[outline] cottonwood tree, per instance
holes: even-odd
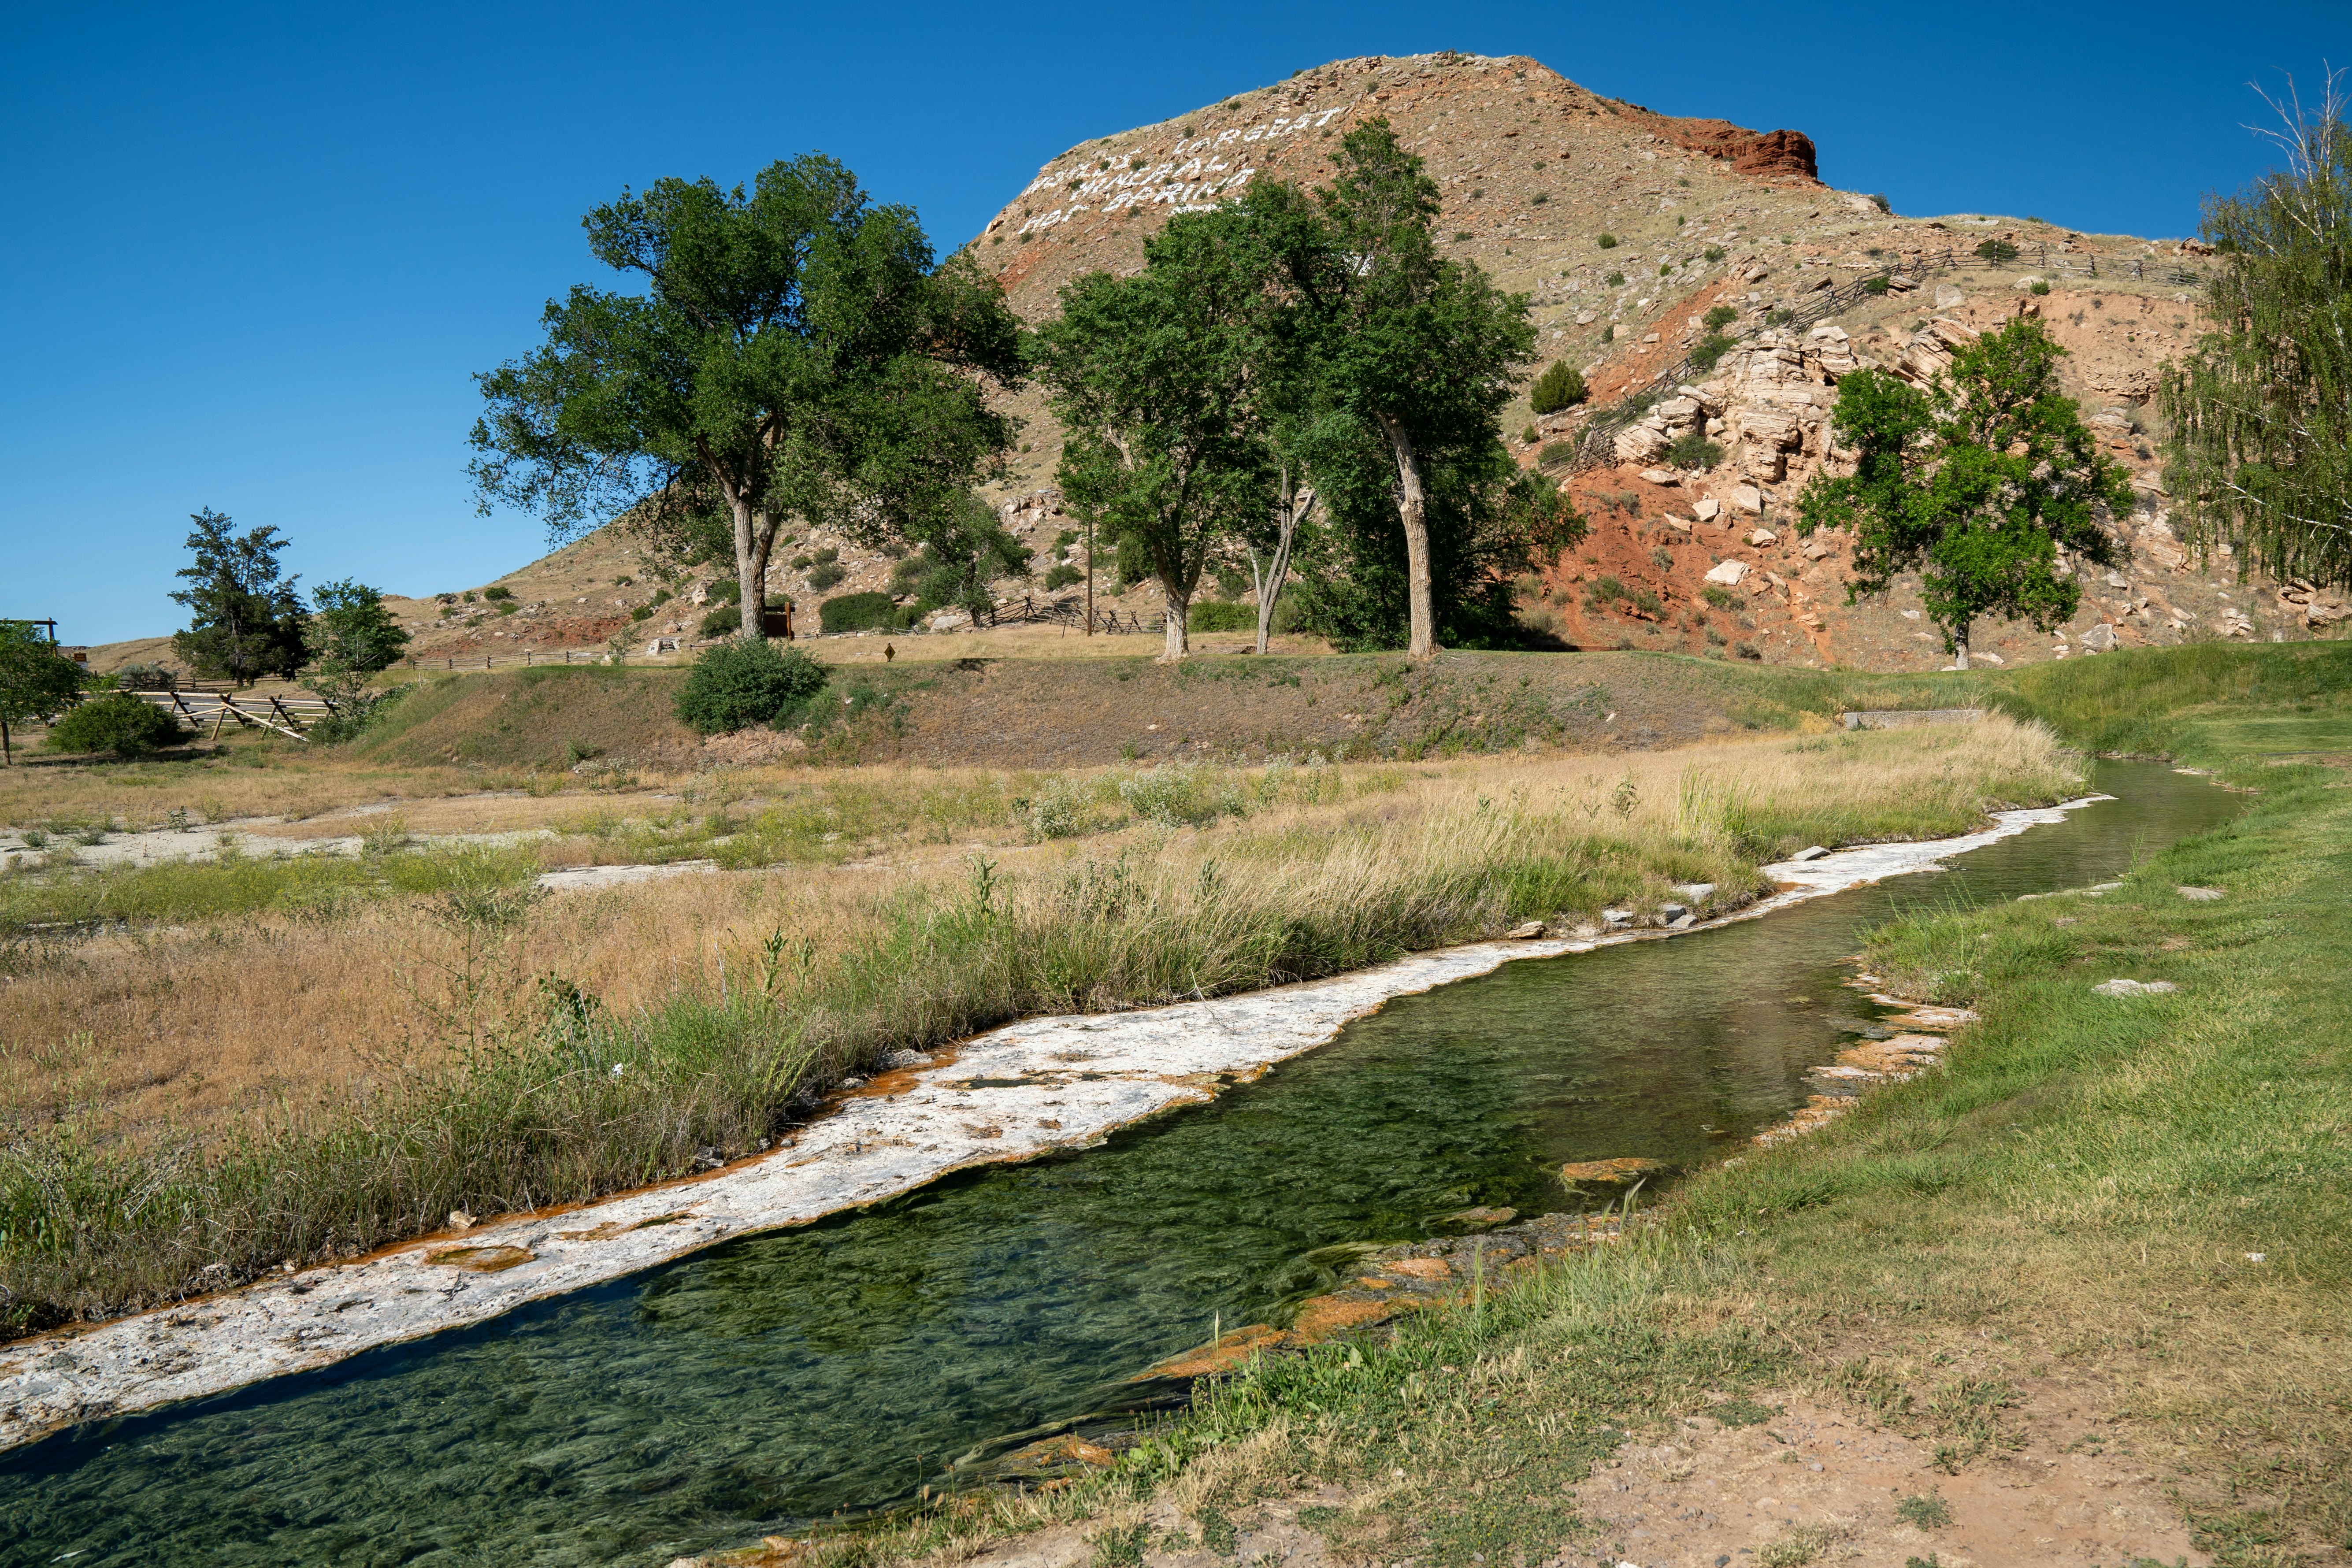
[[[1257,395],[1258,330],[1272,266],[1267,247],[1246,211],[1179,215],[1144,245],[1144,268],[1129,278],[1089,272],[1061,290],[1062,314],[1037,331],[1030,353],[1067,435],[1057,477],[1071,510],[1146,554],[1161,586],[1166,616],[1164,658],[1187,657],[1189,605],[1205,566],[1235,534],[1269,512],[1269,455],[1264,437],[1267,412]]]
[[[545,309],[542,347],[477,379],[488,406],[472,432],[472,472],[484,510],[498,500],[540,511],[559,539],[635,510],[640,521],[680,531],[721,515],[748,602],[758,603],[779,531],[789,518],[875,541],[912,540],[949,521],[974,483],[1000,465],[1014,426],[987,405],[984,381],[1018,384],[1018,329],[995,284],[962,252],[939,265],[911,208],[872,205],[846,168],[818,153],[766,167],[749,191],[672,178],[595,209],[583,222],[598,261],[643,280],[641,294],[578,286]],[[761,640],[762,617],[744,616],[742,637]]]
[[[1856,469],[1850,477],[1816,473],[1800,498],[1800,536],[1820,528],[1852,529],[1856,538],[1848,602],[1885,592],[1896,574],[1917,569],[1924,605],[1960,668],[1969,668],[1969,628],[1981,618],[2022,619],[2045,631],[2065,623],[2080,605],[2081,586],[2061,564],[2062,548],[2095,565],[2116,564],[2123,553],[2098,517],[2128,511],[2133,499],[2126,469],[2103,458],[2074,402],[2059,392],[2055,367],[2064,353],[2036,321],[2021,317],[1960,350],[1925,392],[1880,371],[1858,371],[1841,381],[1834,416],[1841,445],[1856,452]]]
[[[200,674],[248,685],[265,675],[292,675],[302,661],[305,612],[296,586],[299,578],[281,575],[278,558],[289,542],[268,524],[235,535],[231,518],[207,508],[191,517],[194,527],[185,542],[194,560],[175,574],[190,581],[190,586],[169,596],[190,611],[190,626],[173,637],[173,650]]]
[[[2306,113],[2289,90],[2276,134],[2286,164],[2236,197],[2209,197],[2202,231],[2221,254],[2220,272],[2207,289],[2207,314],[2215,325],[2181,361],[2167,368],[2158,398],[2169,423],[2168,485],[2184,512],[2189,539],[2203,547],[2228,542],[2244,565],[2316,584],[2352,585],[2352,137],[2336,77],[2331,76],[2320,107]]]
[[[1409,654],[1418,660],[1435,652],[1438,620],[1431,530],[1434,469],[1445,468],[1455,510],[1463,515],[1507,512],[1497,492],[1516,473],[1503,448],[1500,417],[1535,350],[1526,296],[1502,293],[1474,263],[1439,257],[1431,227],[1440,209],[1437,187],[1423,173],[1422,160],[1404,152],[1386,120],[1373,120],[1346,134],[1333,184],[1317,196],[1329,238],[1320,264],[1297,277],[1318,315],[1318,403],[1356,421],[1384,452],[1402,547]]]
[[[85,681],[81,667],[63,655],[33,622],[0,620],[0,763],[13,764],[12,729],[33,720],[47,721],[68,706]]]

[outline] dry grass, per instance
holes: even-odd
[[[826,963],[875,938],[907,900],[950,900],[969,884],[972,850],[986,847],[1012,900],[1042,922],[1072,876],[1189,910],[1208,865],[1217,867],[1211,909],[1244,927],[1294,899],[1328,907],[1381,902],[1401,886],[1445,881],[1533,851],[1550,850],[1594,868],[1584,906],[1539,912],[1591,914],[1601,899],[1661,897],[1668,880],[1722,880],[1728,897],[1754,857],[1792,837],[1859,838],[1953,833],[1977,822],[1983,805],[2063,794],[2072,777],[2044,731],[1997,720],[1977,728],[1741,742],[1622,757],[1490,760],[1442,765],[1234,770],[1103,770],[1064,775],[745,770],[698,782],[699,795],[614,797],[592,822],[576,801],[459,797],[402,809],[412,831],[476,831],[552,821],[576,833],[532,850],[540,864],[624,863],[709,852],[715,813],[723,851],[748,839],[778,852],[787,868],[669,879],[545,900],[497,951],[496,988],[478,1000],[484,1016],[521,1005],[540,975],[555,973],[627,1016],[680,992],[715,994],[779,931]],[[0,986],[0,1108],[21,1113],[99,1105],[131,1127],[172,1121],[213,1128],[287,1103],[321,1107],[401,1069],[443,1059],[453,982],[467,940],[430,896],[311,905],[26,948]],[[1058,786],[1085,800],[1104,825],[1087,838],[1031,845],[1027,803]],[[1162,805],[1181,782],[1174,805],[1210,823],[1191,828],[1139,819],[1127,795]],[[1112,986],[1073,1003],[1103,1007],[1154,998]],[[384,819],[321,817],[321,831]],[[1503,916],[1467,917],[1465,931]]]

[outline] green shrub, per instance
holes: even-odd
[[[1559,440],[1545,444],[1538,453],[1538,463],[1539,467],[1550,467],[1558,463],[1570,460],[1575,456],[1576,443],[1566,440]]]
[[[1056,592],[1063,587],[1081,581],[1084,576],[1083,570],[1066,563],[1051,567],[1044,578],[1044,584],[1046,592]]]
[[[1889,291],[1891,287],[1891,279],[1885,276],[1869,278],[1864,280],[1863,287],[1865,292],[1874,295],[1884,295]]]
[[[1538,192],[1533,195],[1531,198],[1531,205],[1546,205],[1549,200],[1548,193]]]
[[[1619,239],[1614,234],[1604,231],[1597,237],[1597,246],[1602,249],[1615,248],[1619,244]]]
[[[1474,237],[1470,231],[1456,231],[1454,235],[1454,239],[1457,242],[1466,242]]]
[[[1718,584],[1709,584],[1703,588],[1702,595],[1707,604],[1719,610],[1731,610],[1736,608],[1739,602],[1737,596],[1727,589]]]
[[[1664,602],[1653,590],[1642,585],[1636,585],[1628,591],[1626,597],[1640,610],[1653,617],[1663,618],[1666,613],[1666,606]]]
[[[839,551],[837,547],[828,546],[815,551],[811,558],[814,564],[821,566],[832,564],[839,561]]]
[[[1690,352],[1690,358],[1695,367],[1701,369],[1712,369],[1735,344],[1735,340],[1719,332],[1710,331],[1696,342]]]
[[[824,688],[829,676],[825,667],[797,647],[779,648],[775,644],[731,639],[706,651],[698,658],[677,700],[676,710],[680,721],[704,735],[733,731],[755,724],[772,723],[791,714]]]
[[[1612,323],[1603,327],[1601,341],[1604,343],[1614,342],[1617,327]]]
[[[1710,469],[1722,460],[1723,450],[1720,445],[1709,439],[1702,433],[1694,429],[1670,444],[1666,453],[1666,460],[1672,467],[1693,471]]]
[[[845,568],[835,563],[826,563],[819,564],[809,573],[808,583],[813,591],[822,592],[828,590],[844,581],[848,574]]]
[[[1737,309],[1727,304],[1717,304],[1706,311],[1703,319],[1703,324],[1709,332],[1717,332],[1736,320],[1738,313]]]
[[[1975,254],[1987,261],[1997,265],[2014,260],[2020,254],[2019,248],[2011,242],[1997,238],[1988,238],[1975,247]]]
[[[1869,198],[1881,213],[1891,216],[1892,212],[1891,202],[1885,194],[1872,194]]]
[[[740,583],[734,579],[724,579],[711,583],[707,591],[709,600],[712,604],[728,603],[740,603],[741,594]]]
[[[1612,574],[1605,574],[1593,580],[1588,584],[1587,595],[1589,606],[1597,610],[1605,608],[1626,595],[1622,582]]]
[[[2038,296],[2047,296],[2052,290],[2052,285],[2045,279],[2037,279],[2030,286],[2030,293]]]
[[[1256,625],[1256,606],[1249,604],[1213,601],[1192,603],[1188,608],[1187,627],[1192,632],[1217,632],[1255,631]]]
[[[515,596],[511,588],[504,585],[496,585],[484,589],[482,598],[490,601],[504,601],[512,600]]]
[[[1620,271],[1611,271],[1603,279],[1605,286],[1613,288],[1624,286],[1625,281],[1624,275]]]
[[[1723,247],[1711,245],[1705,249],[1705,259],[1710,263],[1717,263],[1725,258],[1727,253]]]
[[[888,629],[898,624],[890,595],[877,591],[836,596],[825,601],[820,606],[820,627],[826,635],[876,629]]]
[[[1564,360],[1553,363],[1538,379],[1530,391],[1530,407],[1537,416],[1546,416],[1584,402],[1590,394],[1585,380],[1579,370]]]
[[[650,619],[655,612],[654,606],[649,604],[635,607],[631,612],[630,618],[633,622],[641,622]]]
[[[115,692],[79,703],[51,726],[47,739],[49,749],[70,752],[110,752],[125,757],[143,755],[177,742],[183,733],[176,717],[128,693]]]

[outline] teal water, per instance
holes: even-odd
[[[1805,1068],[1827,1060],[1875,1010],[1843,984],[1860,931],[1899,909],[1995,900],[2109,879],[2143,853],[2232,816],[2233,796],[2155,764],[2103,764],[2095,784],[2121,798],[1953,860],[1951,873],[1905,878],[1691,937],[1509,965],[1493,975],[1400,1001],[1261,1080],[1071,1156],[963,1174],[872,1211],[738,1243],[483,1325],[214,1399],[79,1428],[0,1458],[0,1563],[647,1564],[902,1497],[974,1447],[1134,1399],[1126,1379],[1172,1352],[1206,1342],[1213,1313],[1229,1326],[1265,1320],[1331,1282],[1308,1254],[1339,1242],[1421,1237],[1445,1214],[1476,1203],[1541,1213],[1567,1205],[1553,1173],[1562,1162],[1632,1154],[1694,1164],[1803,1102]]]

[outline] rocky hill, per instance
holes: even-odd
[[[1822,184],[1812,142],[1801,132],[1669,116],[1595,94],[1529,58],[1439,55],[1339,60],[1171,120],[1088,141],[1045,163],[970,243],[1028,321],[1051,316],[1061,287],[1086,271],[1139,267],[1142,240],[1176,213],[1212,206],[1256,179],[1319,180],[1339,136],[1369,118],[1386,117],[1442,189],[1446,244],[1530,301],[1545,362],[1566,359],[1587,372],[1593,397],[1584,408],[1538,421],[1522,403],[1506,416],[1521,461],[1561,475],[1596,526],[1587,544],[1523,587],[1523,617],[1576,647],[1639,647],[1893,670],[1936,668],[1945,658],[1912,593],[1854,607],[1843,604],[1843,544],[1832,538],[1800,550],[1786,523],[1801,484],[1820,466],[1837,380],[1864,365],[1924,377],[1960,342],[2019,311],[2039,314],[2070,354],[2064,374],[2115,457],[2131,466],[2142,504],[2126,522],[2132,563],[2086,581],[2083,613],[2056,637],[2003,626],[1979,626],[1975,649],[2007,662],[2203,637],[2295,637],[2328,633],[2347,616],[2341,597],[2237,576],[2233,561],[2194,562],[2173,533],[2147,408],[2160,364],[2195,334],[2199,247],[1990,216],[1896,216],[1878,198]],[[617,630],[691,638],[701,616],[688,584],[656,584],[625,538],[606,530],[499,580],[512,598],[491,601],[481,587],[395,604],[429,658],[593,645]],[[1036,571],[1081,558],[1053,487],[1059,434],[1034,388],[1008,401],[1025,424],[1009,479],[992,495],[1034,553]],[[1738,347],[1696,381],[1678,377],[1646,420],[1610,443],[1607,466],[1571,470],[1563,457],[1589,414],[1682,362],[1717,305],[1731,306]],[[887,585],[891,561],[822,533],[782,548],[768,587],[803,602]],[[1801,331],[1776,331],[1770,322],[1892,265],[1898,285]],[[1687,474],[1658,466],[1671,438],[1696,429],[1725,447],[1712,471]],[[2017,251],[1996,271],[1973,255],[1988,240]],[[1157,595],[1138,593],[1118,607],[1153,615]]]
[[[2193,338],[2200,247],[1980,215],[1902,218],[1878,198],[1822,184],[1812,143],[1802,132],[1671,117],[1597,95],[1529,58],[1441,55],[1341,60],[1181,117],[1087,142],[1047,163],[973,242],[1026,319],[1050,316],[1060,287],[1085,271],[1138,267],[1142,239],[1175,213],[1209,206],[1255,179],[1319,180],[1333,142],[1353,125],[1384,116],[1440,185],[1448,243],[1532,303],[1546,361],[1567,358],[1589,375],[1588,408],[1538,422],[1522,405],[1508,416],[1525,464],[1554,463],[1588,414],[1683,358],[1715,305],[1732,306],[1739,347],[1613,443],[1613,463],[1567,478],[1595,527],[1590,542],[1526,589],[1526,617],[1578,646],[1651,647],[1890,669],[1934,668],[1944,656],[1912,593],[1851,608],[1843,604],[1842,541],[1799,548],[1785,522],[1802,483],[1818,467],[1837,379],[1867,365],[1922,378],[1948,361],[1950,347],[2020,311],[2040,315],[2069,353],[2065,378],[2116,458],[2131,466],[2142,505],[2126,523],[2133,563],[2086,581],[2083,614],[2055,637],[2000,626],[1979,628],[1978,651],[2009,662],[2210,636],[2290,637],[2321,634],[2345,617],[2342,600],[2287,584],[2238,581],[2232,561],[2193,562],[2173,533],[2146,409],[2162,362]],[[1769,325],[1825,289],[1906,264],[1916,275],[1799,335]],[[1016,401],[1029,426],[1014,491],[1044,495],[1057,455],[1056,431],[1034,393]],[[1673,436],[1704,431],[1727,449],[1711,472],[1681,474],[1657,466]],[[1999,271],[1974,254],[1989,239],[2015,250]],[[1945,254],[1966,269],[1921,265]]]

